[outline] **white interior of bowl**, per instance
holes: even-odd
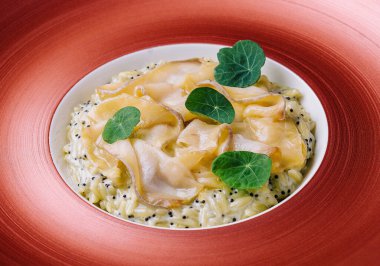
[[[57,108],[52,120],[50,128],[49,137],[50,150],[53,161],[58,171],[66,183],[77,193],[77,187],[70,175],[67,163],[65,162],[63,148],[67,141],[66,137],[67,133],[66,127],[70,122],[71,117],[74,107],[88,100],[91,94],[93,94],[96,87],[110,82],[112,76],[126,70],[140,69],[152,62],[178,60],[199,57],[207,57],[216,60],[216,55],[219,49],[226,46],[210,44],[177,44],[151,48],[143,50],[120,57],[105,64],[96,69],[87,75],[76,84],[72,88],[64,97]],[[267,58],[266,62],[261,73],[267,75],[270,80],[287,86],[299,89],[303,95],[302,103],[304,107],[310,114],[312,118],[316,123],[315,137],[316,137],[315,155],[311,163],[310,168],[305,177],[301,185],[290,196],[280,203],[269,209],[259,214],[232,224],[246,221],[256,217],[281,206],[284,202],[288,201],[304,187],[309,182],[316,172],[320,165],[325,154],[328,140],[328,125],[326,116],[321,103],[311,88],[297,75],[284,66],[271,59]],[[231,225],[231,224],[197,229],[201,230]],[[171,230],[195,230],[193,229],[168,229]],[[82,197],[86,202],[90,203]],[[101,209],[91,204],[96,208]]]

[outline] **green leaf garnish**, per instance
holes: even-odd
[[[205,116],[214,120],[221,123],[227,123],[229,124],[233,122],[235,116],[235,112],[233,106],[225,96],[217,91],[211,88],[207,87],[201,87],[193,90],[188,97],[185,103],[185,107],[191,112],[198,115]]]
[[[123,108],[116,112],[114,116],[108,120],[105,126],[104,130],[102,134],[103,140],[108,143],[111,144],[119,140],[127,139],[131,134],[134,128],[139,122],[141,113],[136,107],[129,106]]]
[[[220,49],[217,55],[219,61],[219,65],[215,69],[214,75],[216,80],[219,84],[227,86],[244,88],[254,84],[257,82],[261,75],[261,67],[264,65],[266,57],[261,47],[256,43],[249,40],[243,40],[236,43],[230,48],[224,48]]]
[[[212,171],[215,175],[219,176],[224,183],[231,187],[239,189],[247,189],[260,188],[266,183],[270,176],[272,161],[267,155],[244,151],[229,151],[218,156],[212,163]]]

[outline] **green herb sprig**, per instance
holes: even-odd
[[[230,48],[224,48],[220,49],[217,55],[219,61],[219,65],[215,69],[214,73],[215,79],[219,84],[227,86],[244,88],[255,84],[261,76],[261,69],[265,62],[266,57],[261,47],[256,43],[249,40],[242,40],[237,42]]]
[[[212,163],[212,172],[216,175],[221,178],[222,181],[231,187],[239,189],[253,189],[262,187],[268,180],[270,176],[272,161],[267,155],[244,151],[228,151],[218,156]]]
[[[233,106],[225,96],[217,91],[211,88],[207,87],[201,87],[193,90],[189,95],[185,103],[185,107],[191,112],[198,115],[207,117],[215,121],[222,123],[226,123],[230,124],[234,121],[235,113]]]
[[[132,106],[128,106],[123,108],[116,112],[112,118],[108,120],[103,131],[102,136],[104,141],[111,144],[119,140],[127,139],[131,134],[136,125],[140,122],[140,118],[141,114],[138,108]]]

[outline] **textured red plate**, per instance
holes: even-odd
[[[0,235],[0,264],[52,264],[203,265],[246,265],[293,264],[322,265],[331,264],[374,265],[380,261],[380,73],[380,5],[374,1],[231,1],[52,1],[0,0]],[[236,225],[209,230],[191,231],[175,231],[152,229],[124,222],[101,212],[88,205],[71,191],[55,170],[49,153],[48,130],[52,115],[61,98],[80,78],[100,65],[121,55],[145,48],[170,43],[199,42],[231,44],[240,39],[252,39],[263,45],[267,55],[293,70],[309,83],[320,99],[326,111],[329,124],[329,144],[325,158],[317,174],[301,192],[280,207],[262,216]]]

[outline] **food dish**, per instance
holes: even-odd
[[[217,1],[192,1],[185,5],[183,1],[119,2],[115,3],[79,1],[75,4],[51,2],[43,4],[27,0],[15,6],[13,1],[4,0],[1,19],[1,45],[0,130],[2,155],[0,159],[1,193],[0,259],[3,264],[110,264],[151,265],[158,262],[163,265],[191,265],[298,264],[319,265],[323,264],[372,265],[378,262],[379,256],[375,250],[380,245],[378,217],[380,188],[378,143],[380,128],[379,62],[378,5],[372,1],[266,1]],[[209,43],[231,45],[238,39],[253,39],[264,46],[268,57],[284,65],[302,78],[319,98],[325,111],[329,126],[327,150],[318,170],[302,190],[270,211],[247,221],[217,228],[197,230],[167,230],[151,228],[122,221],[92,207],[74,193],[54,167],[48,139],[51,120],[61,100],[78,81],[98,67],[117,58],[143,49],[178,43]],[[156,62],[160,59],[147,53],[148,62]],[[86,98],[75,93],[78,103]],[[94,83],[104,84],[107,80],[98,79]],[[90,95],[94,87],[90,85],[86,92]],[[123,71],[114,66],[114,74]]]
[[[277,204],[295,191],[303,179],[303,173],[307,172],[306,161],[312,157],[315,139],[312,133],[315,124],[299,102],[302,95],[298,90],[274,84],[264,75],[254,85],[247,88],[224,87],[215,81],[214,72],[217,63],[209,59],[195,59],[166,62],[148,65],[140,70],[122,72],[112,78],[111,83],[98,87],[89,100],[74,108],[68,128],[68,142],[65,146],[65,159],[68,163],[79,192],[92,203],[112,214],[131,221],[154,226],[176,228],[187,228],[206,227],[230,223],[253,216]],[[211,171],[211,164],[214,159],[228,150],[254,152],[270,156],[272,163],[271,177],[258,187],[247,189],[234,188],[227,185]],[[235,120],[220,124],[191,112],[184,106],[191,92],[196,92],[196,87],[203,90],[211,88],[226,95],[233,105],[235,112]],[[105,123],[120,109],[127,106],[135,106],[141,111],[141,120],[129,138],[109,144],[101,133],[105,131]],[[156,169],[154,165],[158,167],[150,176],[146,169]],[[131,154],[136,154],[136,159],[132,159]]]
[[[70,124],[70,114],[76,106],[87,101],[94,92],[94,89],[112,81],[110,77],[114,76],[121,72],[125,71],[126,65],[133,69],[138,69],[150,62],[168,61],[177,61],[200,56],[216,60],[216,56],[219,50],[226,46],[207,44],[177,44],[156,47],[143,50],[123,56],[105,64],[96,69],[84,77],[67,93],[58,106],[53,117],[50,129],[50,149],[55,166],[67,184],[78,194],[80,187],[74,182],[68,166],[61,148],[67,144],[67,137],[66,130],[61,130]],[[315,131],[315,137],[320,140],[315,144],[315,153],[314,158],[309,165],[309,168],[302,183],[292,194],[275,206],[254,216],[262,215],[284,204],[298,193],[308,184],[318,169],[323,159],[326,149],[328,137],[328,127],[326,117],[322,106],[310,87],[298,76],[282,65],[268,58],[261,72],[269,75],[273,80],[280,84],[285,84],[291,87],[299,88],[303,95],[302,104],[309,107],[313,111],[311,114],[314,121],[319,125]],[[215,228],[215,226],[202,228]],[[176,230],[181,230],[181,228],[176,227]],[[191,228],[185,230],[196,230]]]

